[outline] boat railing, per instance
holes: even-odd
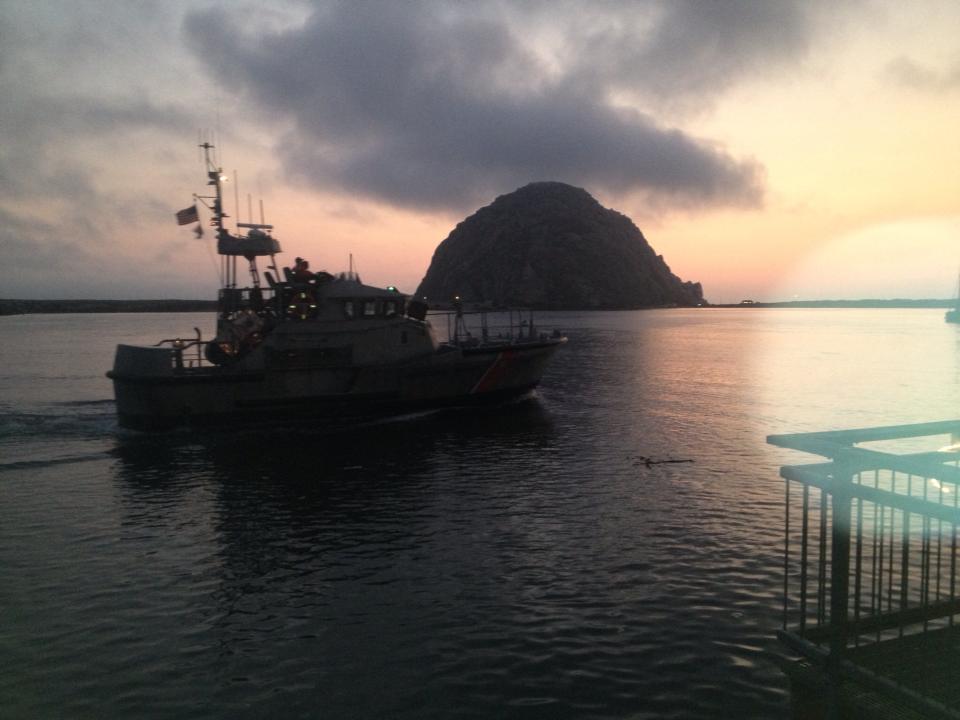
[[[545,340],[550,336],[559,337],[559,331],[555,330],[551,333],[541,331],[536,324],[533,310],[528,308],[517,308],[500,310],[490,309],[465,310],[455,307],[451,310],[436,310],[430,312],[429,318],[440,333],[440,341],[463,347],[477,346],[492,343],[509,343]]]
[[[221,288],[218,295],[218,310],[221,317],[229,317],[244,312],[253,312],[259,314],[282,314],[281,301],[285,285],[278,285],[274,287],[261,287],[257,286],[238,288]]]
[[[212,366],[213,365],[204,359],[203,348],[206,341],[202,337],[202,333],[199,328],[193,327],[196,335],[193,339],[173,338],[163,339],[152,347],[162,347],[171,349],[171,359],[174,369],[195,368]]]
[[[280,321],[286,318],[289,303],[302,294],[315,302],[319,297],[318,281],[300,282],[291,279],[284,281],[273,281],[268,286],[226,287],[220,289],[218,297],[218,311],[221,318],[231,318],[246,313],[252,313],[265,318],[270,317]]]

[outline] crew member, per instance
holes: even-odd
[[[293,272],[293,279],[297,282],[307,283],[314,279],[314,274],[309,269],[309,263],[307,260],[298,257],[296,260]]]

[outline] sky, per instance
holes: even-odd
[[[365,282],[414,292],[437,246],[460,221],[496,198],[532,181],[556,180],[586,188],[601,204],[629,215],[680,278],[701,282],[709,301],[954,297],[960,269],[960,3],[950,0],[821,2],[817,0],[572,2],[363,2],[148,0],[137,2],[0,0],[0,298],[210,298],[218,285],[213,233],[199,239],[173,216],[205,190],[197,143],[212,140],[229,181],[224,191],[231,220],[258,221],[260,200],[290,263],[299,254],[315,269],[344,270],[352,258]]]

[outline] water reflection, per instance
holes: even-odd
[[[423,495],[432,503],[445,492],[442,483],[465,478],[476,471],[478,461],[504,462],[512,452],[537,452],[550,445],[552,430],[550,417],[536,397],[504,407],[448,411],[322,428],[277,425],[253,428],[121,437],[113,453],[120,462],[117,475],[123,489],[123,506],[140,520],[145,512],[179,516],[203,502],[228,555],[246,555],[246,549],[269,550],[276,538],[289,536],[303,547],[331,529],[386,522],[401,511],[415,518],[423,509]],[[282,553],[297,552],[297,547],[280,549]]]
[[[179,593],[190,600],[181,621],[191,630],[191,641],[211,665],[196,679],[214,688],[214,696],[228,708],[239,683],[249,701],[269,707],[271,693],[289,693],[293,713],[307,714],[320,703],[338,717],[368,703],[370,713],[381,714],[393,704],[416,705],[420,687],[449,693],[435,675],[450,672],[450,663],[464,665],[463,629],[486,616],[488,609],[471,616],[468,606],[503,606],[497,584],[481,572],[506,575],[497,554],[517,552],[517,542],[500,521],[473,523],[474,511],[496,517],[504,510],[516,519],[508,492],[484,511],[482,496],[494,486],[509,483],[516,458],[547,450],[553,442],[552,422],[542,403],[533,398],[506,407],[446,412],[318,430],[298,426],[122,438],[117,444],[118,473],[127,522],[140,533],[152,526],[182,533],[189,517],[207,525],[206,532],[194,528],[189,551],[168,538],[171,564],[190,563]],[[536,524],[536,511],[515,508],[532,527]]]
[[[424,460],[440,449],[456,454],[458,447],[488,446],[507,449],[522,446],[532,449],[549,443],[552,421],[546,409],[535,395],[509,405],[485,408],[453,409],[360,422],[356,421],[319,425],[277,423],[245,427],[182,431],[154,435],[134,433],[118,436],[114,455],[121,461],[119,477],[134,488],[158,482],[176,484],[182,477],[178,470],[199,471],[203,477],[231,484],[262,480],[283,494],[322,492],[324,487],[361,480],[372,482],[414,475],[424,469]]]

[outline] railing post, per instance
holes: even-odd
[[[831,551],[830,624],[830,648],[828,667],[831,683],[831,717],[839,717],[840,708],[838,692],[840,681],[839,667],[845,655],[848,635],[849,581],[851,546],[851,504],[852,466],[845,452],[841,451],[833,460]]]

